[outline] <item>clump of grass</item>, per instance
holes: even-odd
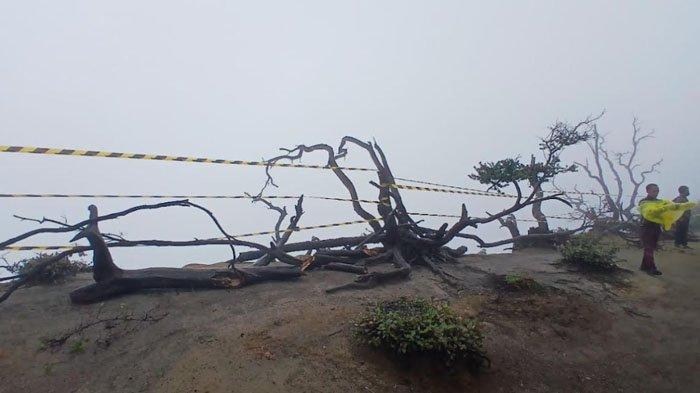
[[[517,273],[511,273],[506,275],[503,279],[504,284],[506,289],[519,291],[522,290],[533,290],[538,291],[544,289],[542,285],[532,278],[531,277],[523,276]]]
[[[165,375],[166,374],[165,369],[164,367],[160,367],[155,370],[155,374],[157,378],[163,378]]]
[[[418,356],[436,360],[449,367],[464,366],[474,372],[484,367],[488,362],[483,346],[483,334],[476,319],[464,319],[457,315],[447,304],[420,299],[408,299],[403,297],[397,300],[381,302],[368,309],[360,321],[355,324],[355,336],[362,342],[374,347],[383,349],[403,358]]]
[[[45,365],[44,363],[43,370],[45,375],[48,376],[52,375],[54,364],[50,363],[46,363]]]
[[[72,343],[70,349],[70,353],[75,354],[77,354],[84,353],[86,349],[86,341],[81,339],[78,339]]]
[[[572,236],[560,249],[563,263],[574,265],[583,268],[591,270],[611,272],[618,268],[617,259],[618,248],[601,243],[600,238],[588,233]]]
[[[46,350],[49,346],[50,344],[48,339],[40,339],[38,342],[38,347],[40,351]]]
[[[92,271],[92,267],[87,263],[80,261],[72,261],[67,257],[55,262],[45,268],[38,274],[30,278],[25,285],[49,284],[53,284],[68,277],[74,276],[79,273]],[[13,274],[20,276],[28,274],[42,261],[50,257],[55,254],[46,254],[42,253],[34,257],[10,264],[6,264],[1,267]]]

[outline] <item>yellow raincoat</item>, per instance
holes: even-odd
[[[656,223],[661,224],[665,230],[670,230],[673,223],[677,221],[683,214],[686,210],[690,210],[696,206],[696,202],[676,203],[667,200],[659,200],[655,201],[642,201],[639,206],[640,213],[644,219]]]

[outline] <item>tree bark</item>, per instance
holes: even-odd
[[[185,289],[206,288],[238,288],[263,281],[292,279],[301,276],[301,268],[294,266],[237,268],[225,270],[206,270],[170,268],[151,268],[135,270],[124,270],[117,267],[113,262],[109,250],[102,237],[96,225],[90,225],[76,236],[72,241],[85,237],[93,249],[94,278],[96,283],[74,290],[70,295],[71,302],[80,304],[95,303],[115,296],[146,289],[177,288]],[[96,208],[91,209],[91,218],[96,215]]]

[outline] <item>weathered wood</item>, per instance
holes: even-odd
[[[218,289],[225,288],[236,288],[264,281],[293,279],[302,275],[301,269],[294,266],[236,268],[223,270],[168,268],[150,268],[134,270],[123,270],[115,265],[108,249],[96,225],[90,225],[73,238],[72,242],[81,238],[86,238],[93,249],[94,278],[96,283],[74,290],[70,295],[71,301],[80,304],[97,302],[115,296],[147,289],[179,288],[183,289],[208,288]],[[90,206],[91,217],[97,216],[96,207]]]
[[[346,272],[358,274],[363,274],[367,273],[367,269],[363,266],[348,264],[346,263],[332,262],[324,265],[322,269]]]
[[[302,275],[301,269],[293,266],[278,266],[273,267],[241,268],[233,270],[191,269],[167,268],[151,268],[135,270],[122,270],[111,278],[77,289],[70,293],[71,301],[78,304],[84,304],[97,302],[116,296],[148,289],[165,289],[169,288],[192,289],[227,289],[237,288],[265,281],[284,280],[296,278]]]

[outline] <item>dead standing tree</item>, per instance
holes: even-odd
[[[578,129],[591,121],[587,120],[574,127],[557,127],[541,142],[541,149],[545,154],[545,161],[523,173],[526,167],[511,159],[482,165],[475,176],[499,189],[510,183],[518,193],[512,205],[500,212],[483,217],[471,217],[463,203],[458,221],[452,225],[445,223],[437,229],[425,227],[411,217],[406,208],[385,154],[378,144],[362,141],[352,137],[343,138],[337,151],[327,144],[303,145],[284,150],[284,154],[267,161],[265,187],[275,184],[271,172],[272,165],[298,159],[307,154],[318,152],[325,154],[328,166],[350,194],[354,211],[370,225],[372,232],[361,236],[287,243],[303,212],[300,198],[287,228],[282,232],[281,227],[287,211],[276,207],[259,196],[255,198],[280,214],[273,241],[267,246],[234,238],[225,231],[211,211],[187,200],[140,206],[99,217],[95,206],[90,207],[90,219],[73,225],[66,224],[56,228],[40,228],[0,243],[1,248],[40,233],[61,233],[81,230],[73,239],[87,238],[91,247],[76,247],[46,259],[25,277],[15,280],[0,298],[0,303],[21,286],[27,278],[59,259],[74,253],[93,250],[95,284],[78,289],[70,295],[75,303],[90,303],[116,295],[148,288],[236,288],[262,281],[288,279],[300,276],[303,270],[326,269],[357,273],[355,281],[339,287],[329,288],[328,292],[354,288],[358,289],[369,288],[389,281],[406,279],[414,266],[425,266],[453,286],[458,282],[440,266],[464,254],[466,247],[452,248],[447,245],[456,238],[472,240],[482,247],[491,247],[526,240],[529,236],[520,236],[491,243],[486,242],[478,236],[463,231],[499,220],[533,204],[554,200],[567,204],[560,194],[540,196],[535,190],[524,196],[518,182],[536,177],[539,185],[564,171],[558,156],[562,149],[587,138],[587,134]],[[141,210],[162,208],[171,206],[191,207],[205,212],[226,237],[222,239],[197,239],[189,241],[137,240],[114,238],[106,243],[96,223],[113,219]],[[228,269],[206,270],[159,268],[124,270],[117,267],[109,252],[109,247],[154,246],[197,246],[223,243],[231,248],[233,255]],[[378,179],[369,183],[378,190],[379,202],[376,216],[365,209],[360,203],[355,185],[336,161],[346,156],[350,144],[367,152],[374,165]],[[368,270],[380,264],[392,266],[387,270]],[[237,254],[234,247],[245,247],[254,250]],[[241,267],[245,261],[254,261],[253,266]],[[291,252],[305,252],[295,257]],[[367,245],[379,245],[370,249]]]
[[[631,125],[633,129],[630,150],[622,152],[611,152],[606,146],[606,140],[604,135],[600,133],[594,124],[592,131],[592,138],[587,143],[592,156],[591,160],[587,159],[582,163],[577,163],[600,188],[599,194],[602,194],[604,204],[594,210],[610,214],[613,221],[630,221],[634,219],[633,210],[637,204],[640,188],[646,181],[648,175],[655,172],[663,160],[656,161],[647,168],[643,168],[638,156],[640,146],[644,141],[653,137],[654,131],[643,133],[635,117]],[[610,186],[613,180],[615,185]]]

